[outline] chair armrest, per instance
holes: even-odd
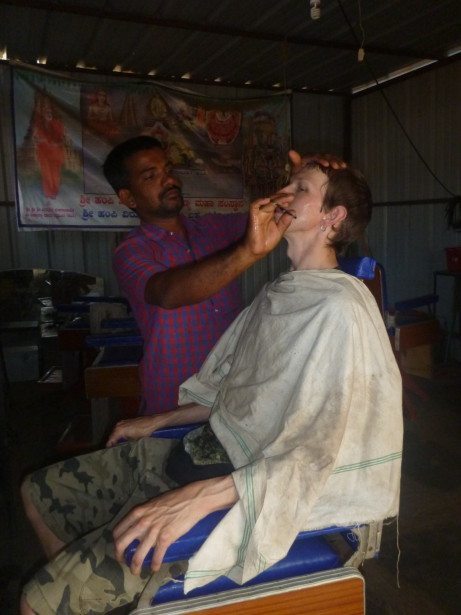
[[[228,509],[211,513],[202,519],[185,534],[173,543],[167,550],[163,560],[165,562],[170,562],[188,559],[201,547],[210,533],[224,517],[228,511]],[[125,559],[128,565],[130,565],[134,554],[139,543],[136,539],[125,549]],[[143,563],[144,566],[149,565],[152,559],[153,553],[153,549],[149,550]]]
[[[186,434],[195,429],[205,424],[205,422],[199,422],[183,425],[174,426],[162,428],[152,432],[151,437],[159,438],[172,439],[182,439]]]
[[[167,427],[159,429],[151,433],[150,437],[157,438],[172,439],[176,439],[180,440],[189,432],[205,424],[204,422],[203,422],[174,426]],[[122,437],[117,442],[119,445],[128,441],[127,439]]]
[[[439,298],[438,295],[430,294],[400,301],[394,303],[394,312],[400,312],[408,310],[416,309],[422,307],[431,306],[437,303]]]
[[[202,519],[185,534],[179,538],[168,548],[164,557],[164,562],[170,562],[189,559],[197,552],[212,531],[224,517],[227,513],[229,509],[212,512]],[[309,537],[320,536],[335,533],[349,529],[348,527],[342,527],[332,526],[315,530],[301,531],[296,538],[302,540]],[[125,549],[125,562],[130,565],[134,554],[139,544],[139,540],[135,540]],[[143,562],[143,566],[147,566],[151,563],[154,549],[150,549]]]

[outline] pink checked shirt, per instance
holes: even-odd
[[[243,235],[247,217],[243,214],[217,215],[210,214],[194,219],[183,217],[189,240],[189,245],[183,237],[152,224],[141,223],[139,227],[129,233],[115,251],[113,264],[122,294],[128,299],[144,340],[144,353],[140,368],[143,396],[140,414],[152,414],[172,410],[177,406],[178,388],[180,384],[199,369],[211,348],[242,308],[239,280],[233,282],[209,299],[201,303],[170,310],[147,304],[144,299],[145,284],[153,274],[183,264],[195,261],[230,245]]]

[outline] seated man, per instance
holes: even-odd
[[[362,282],[338,270],[337,253],[363,233],[371,214],[371,195],[362,175],[353,170],[308,164],[293,174],[288,187],[275,198],[258,200],[258,215],[274,224],[292,219],[285,233],[292,270],[265,286],[251,305],[241,313],[212,350],[200,371],[181,386],[179,408],[167,414],[122,421],[116,426],[104,450],[57,464],[31,475],[22,487],[26,510],[51,560],[24,588],[21,613],[104,613],[135,599],[148,582],[151,572],[140,567],[148,550],[155,545],[151,571],[157,574],[167,547],[210,512],[232,507],[188,565],[185,591],[204,584],[223,574],[242,584],[285,556],[299,531],[334,525],[372,522],[398,513],[402,440],[401,379],[377,305]],[[146,437],[157,428],[209,418],[209,426],[186,438],[184,444],[192,459],[191,470],[209,465],[209,477],[178,487],[174,461],[177,442]],[[122,557],[127,546],[136,538],[140,542],[129,569]],[[230,473],[218,476],[222,472],[222,463],[228,464]],[[197,439],[207,440],[207,447],[196,446]],[[116,445],[121,436],[130,441]]]

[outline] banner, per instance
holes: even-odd
[[[289,98],[282,95],[262,99],[240,100],[210,99],[176,91],[166,87],[120,79],[103,85],[69,79],[43,71],[15,68],[13,72],[13,94],[19,227],[23,229],[55,228],[99,230],[113,230],[135,226],[139,222],[135,212],[123,206],[103,176],[101,168],[106,156],[116,144],[137,135],[151,135],[161,141],[182,182],[186,216],[213,212],[227,213],[245,210],[252,199],[272,192],[283,183],[290,140]]]

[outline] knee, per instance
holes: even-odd
[[[36,509],[33,503],[31,496],[31,478],[29,474],[23,481],[20,487],[20,492],[24,510],[28,518],[32,515],[36,514]]]
[[[20,615],[34,615],[34,612],[28,604],[24,594],[21,596],[20,605]]]

